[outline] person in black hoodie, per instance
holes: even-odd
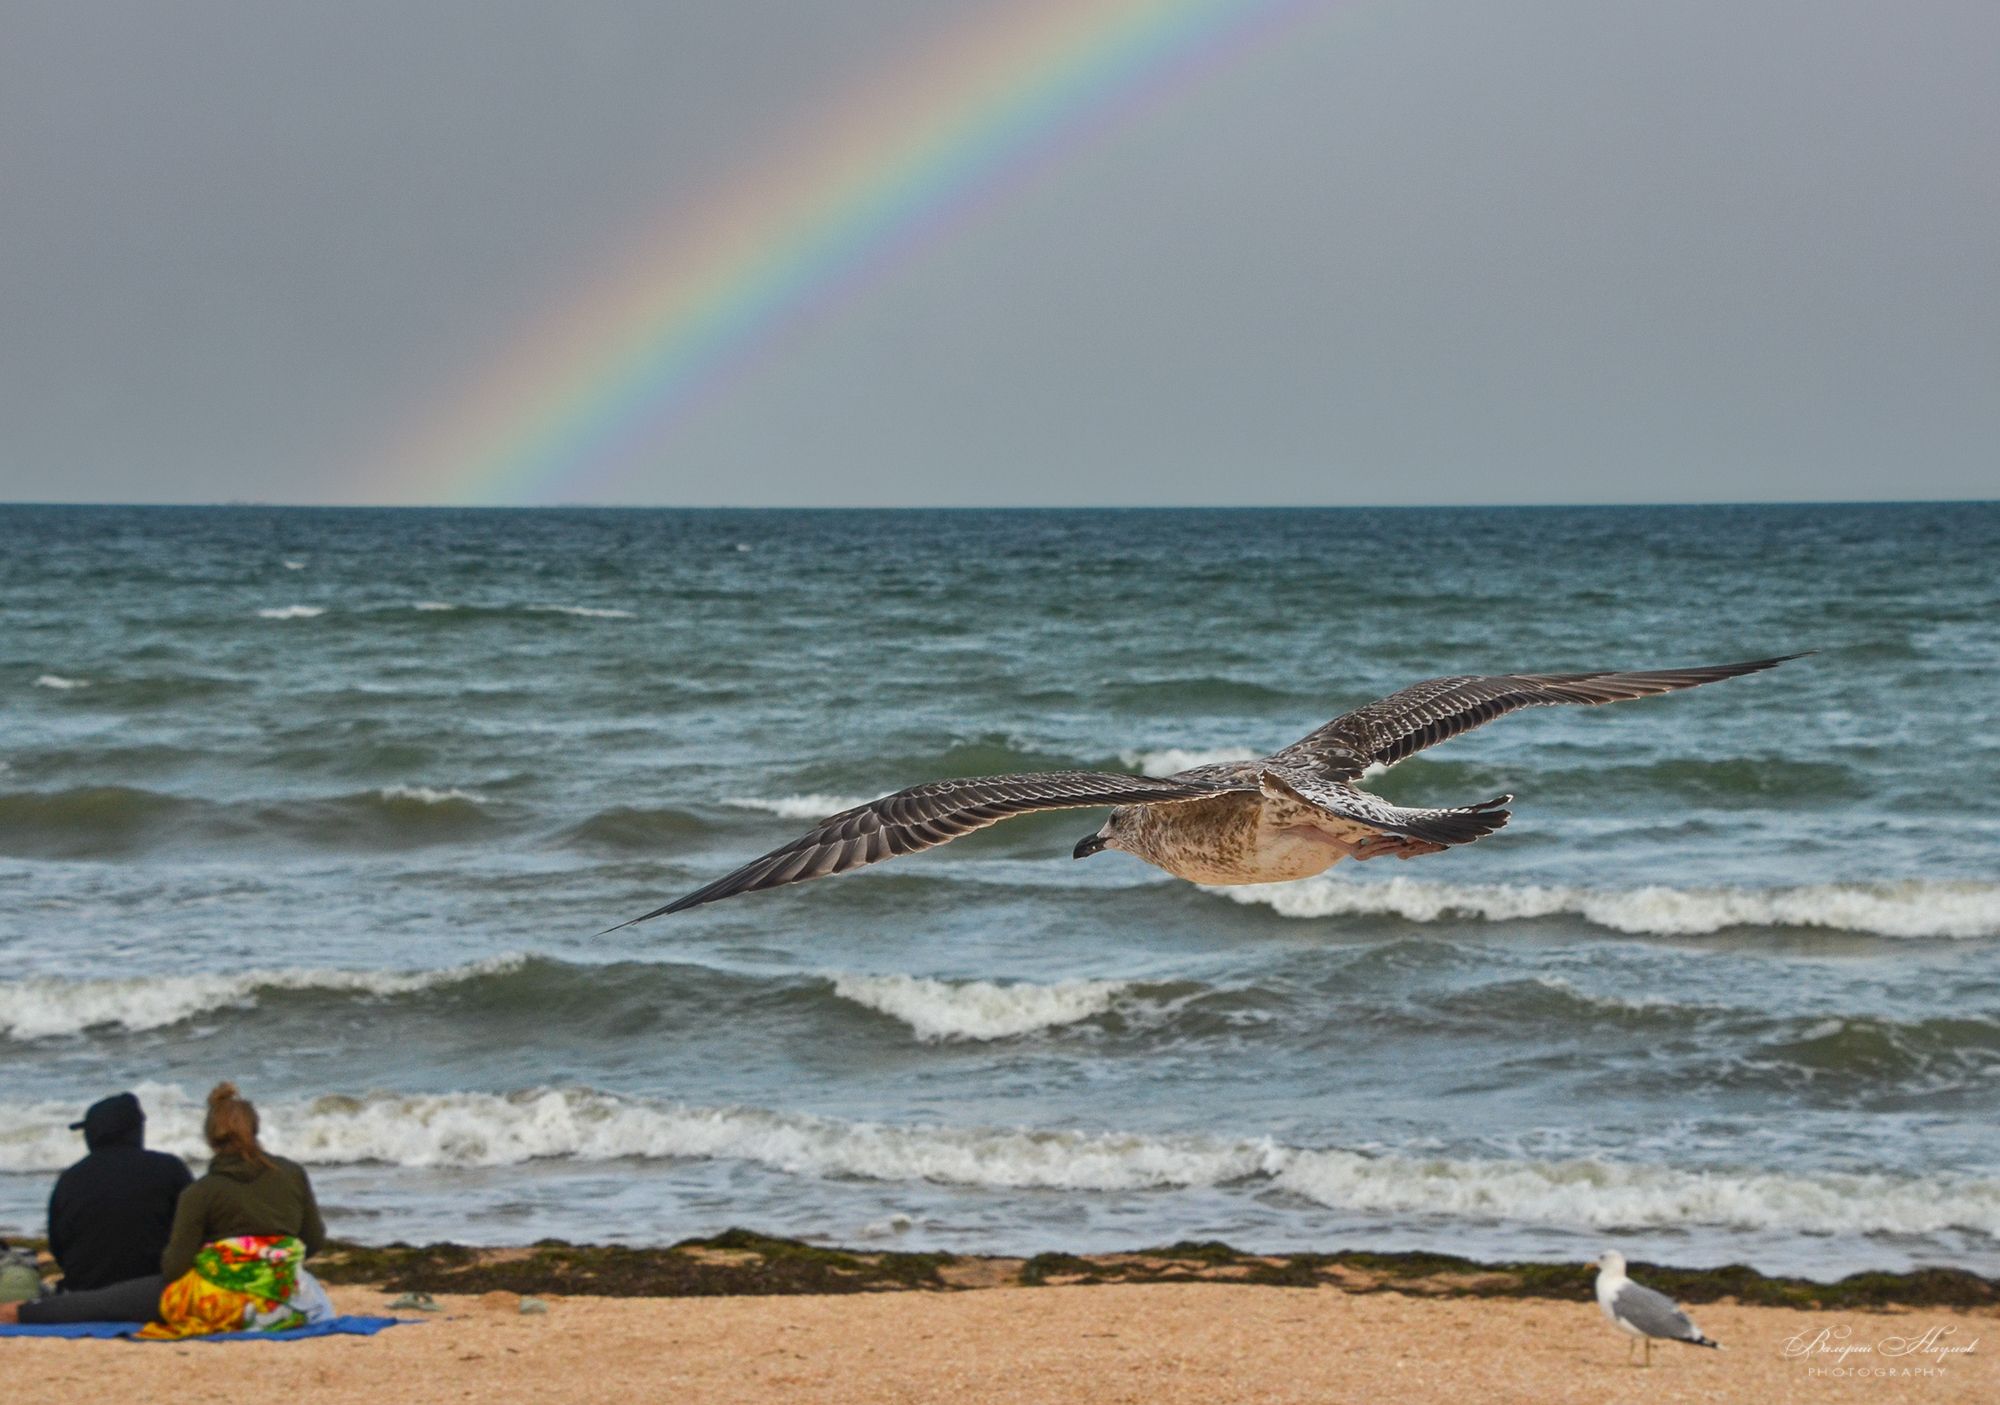
[[[163,1281],[160,1269],[180,1195],[193,1178],[178,1156],[143,1149],[144,1115],[137,1097],[128,1091],[96,1102],[71,1130],[83,1130],[89,1154],[60,1175],[49,1204],[49,1247],[64,1275],[54,1296],[17,1305],[18,1320],[25,1323],[92,1321],[148,1321],[155,1316]],[[0,1307],[0,1322],[16,1315]]]

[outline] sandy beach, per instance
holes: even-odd
[[[2000,1399],[2000,1316],[1946,1309],[1880,1312],[1814,1312],[1707,1304],[1698,1319],[1728,1349],[1661,1348],[1650,1371],[1627,1364],[1627,1348],[1588,1303],[1451,1299],[1213,1284],[1151,1284],[923,1293],[672,1299],[549,1298],[547,1314],[522,1315],[516,1294],[439,1295],[444,1311],[370,1339],[338,1338],[281,1345],[151,1344],[22,1340],[0,1343],[10,1398],[28,1403],[92,1397],[155,1399],[265,1396],[346,1402],[679,1400],[683,1401],[1310,1402],[1378,1401],[1605,1402],[1912,1400],[1966,1402]],[[1825,1332],[1831,1342],[1880,1347],[1925,1336],[1947,1346],[1979,1345],[1971,1354],[1857,1355],[1787,1359],[1786,1344]],[[390,1294],[347,1286],[334,1293],[343,1312],[382,1312]]]

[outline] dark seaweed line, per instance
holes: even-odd
[[[915,1290],[960,1291],[978,1287],[1203,1282],[1493,1299],[1535,1298],[1582,1302],[1593,1298],[1595,1266],[1570,1262],[1487,1262],[1423,1252],[1248,1254],[1219,1241],[1189,1241],[1125,1253],[1082,1255],[1054,1252],[1026,1258],[832,1249],[739,1228],[711,1237],[689,1239],[667,1247],[578,1245],[550,1238],[522,1250],[484,1249],[449,1243],[373,1247],[337,1241],[313,1266],[329,1282],[375,1285],[389,1291],[546,1293],[591,1296],[726,1296]],[[1740,1304],[1811,1310],[1845,1310],[1902,1307],[1993,1308],[2000,1305],[2000,1281],[1955,1268],[1855,1273],[1832,1283],[1765,1274],[1741,1264],[1701,1270],[1635,1262],[1634,1273],[1685,1304],[1731,1299]]]

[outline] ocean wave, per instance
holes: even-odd
[[[452,603],[432,600],[420,600],[412,603],[410,609],[421,612],[448,612],[458,610],[458,606]]]
[[[1107,1012],[1133,988],[1129,982],[1110,980],[1072,980],[1045,985],[971,980],[954,982],[900,974],[882,975],[841,974],[833,977],[833,994],[903,1022],[925,1041],[1006,1039],[1087,1020]]]
[[[1100,684],[1097,692],[1107,704],[1132,707],[1138,710],[1177,713],[1200,707],[1219,709],[1248,707],[1260,703],[1297,701],[1300,694],[1261,682],[1215,675],[1193,675],[1152,679],[1121,679]]]
[[[627,619],[635,617],[631,611],[615,608],[554,604],[528,605],[527,610],[536,613],[556,613],[578,617],[609,619]]]
[[[286,559],[281,562],[285,570],[297,571],[306,569],[307,564],[304,560]]]
[[[423,786],[392,785],[381,788],[377,793],[385,802],[409,801],[427,805],[440,805],[458,801],[477,805],[487,803],[487,797],[478,793],[455,788],[441,790]]]
[[[224,802],[122,786],[96,786],[54,791],[0,792],[0,852],[36,858],[109,859],[165,848],[274,841],[311,849],[377,848],[387,845],[455,842],[485,836],[509,821],[492,813],[484,797],[470,791],[397,786],[323,798]]]
[[[375,848],[416,844],[446,844],[488,836],[502,821],[491,813],[484,797],[465,791],[396,785],[345,795],[265,804],[252,811],[253,832],[261,836],[281,839],[310,848]],[[232,822],[240,817],[224,812]]]
[[[762,797],[731,797],[722,802],[729,807],[766,812],[784,818],[816,821],[867,803],[872,797],[859,798],[817,793],[768,798]]]
[[[1924,1177],[1832,1173],[1811,1175],[1743,1170],[1697,1170],[1587,1158],[1547,1161],[1436,1159],[1365,1155],[1341,1149],[1295,1152],[1273,1178],[1277,1186],[1328,1207],[1365,1213],[1438,1215],[1454,1218],[1610,1229],[1685,1228],[1698,1225],[1829,1234],[1930,1233],[1949,1229],[2000,1232],[2000,1180],[1950,1176]]]
[[[1152,750],[1127,749],[1118,753],[1120,762],[1149,776],[1166,776],[1199,766],[1257,759],[1262,753],[1244,745],[1203,749],[1194,749],[1170,747]]]
[[[573,825],[555,837],[562,843],[578,849],[609,849],[621,852],[655,853],[672,841],[690,839],[708,829],[700,816],[672,808],[643,810],[631,805],[615,805]]]
[[[34,686],[59,691],[69,691],[91,687],[91,680],[74,678],[53,674],[43,674],[34,679]]]
[[[1583,765],[1503,763],[1426,755],[1406,760],[1387,772],[1370,771],[1370,788],[1398,804],[1437,804],[1504,791],[1520,791],[1547,805],[1586,804],[1596,811],[1613,802],[1674,801],[1709,808],[1785,808],[1847,801],[1870,785],[1867,779],[1843,763],[1771,757],[1675,757],[1646,761],[1596,761]]]
[[[274,1151],[314,1165],[373,1164],[426,1168],[497,1167],[542,1160],[706,1160],[749,1163],[791,1175],[1006,1189],[1119,1192],[1260,1183],[1340,1211],[1605,1229],[1721,1227],[1850,1235],[1958,1230],[2000,1234],[2000,1179],[1955,1175],[1920,1176],[1680,1168],[1587,1157],[1548,1160],[1450,1158],[1289,1146],[1270,1138],[887,1124],[737,1106],[701,1106],[625,1097],[593,1090],[540,1088],[510,1093],[367,1094],[265,1104],[266,1141]],[[0,1171],[50,1173],[75,1158],[72,1105],[0,1103]],[[199,1101],[175,1086],[141,1085],[153,1145],[190,1157],[205,1154],[199,1143]]]
[[[1500,922],[1571,915],[1614,932],[1665,936],[1705,935],[1733,928],[1801,928],[1834,930],[1897,938],[1984,938],[2000,935],[2000,884],[1966,881],[1910,881],[1761,888],[1675,888],[1655,885],[1622,890],[1553,885],[1447,884],[1400,878],[1379,882],[1318,877],[1285,884],[1205,889],[1239,904],[1266,906],[1290,918],[1381,916],[1422,923],[1454,918]]]
[[[114,857],[141,850],[160,838],[183,830],[186,824],[206,808],[200,803],[144,789],[121,786],[89,786],[56,791],[21,791],[0,793],[0,852],[31,857],[60,859]]]
[[[24,1041],[110,1028],[136,1032],[172,1025],[215,1009],[255,1007],[261,995],[282,991],[323,991],[371,996],[392,996],[466,982],[519,970],[529,958],[510,953],[445,969],[422,971],[347,970],[320,968],[254,970],[187,976],[154,975],[107,979],[34,978],[0,983],[0,1037]]]
[[[324,607],[299,604],[289,606],[258,609],[257,614],[260,618],[279,620],[300,619],[317,617],[325,613]]]

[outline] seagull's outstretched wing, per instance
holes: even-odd
[[[1596,705],[1634,699],[1692,687],[1771,668],[1801,654],[1738,663],[1651,671],[1444,677],[1426,680],[1338,718],[1266,759],[1274,765],[1309,769],[1330,779],[1353,780],[1372,764],[1389,765],[1510,712],[1526,707],[1562,704]]]
[[[1220,781],[1079,772],[1059,772],[950,779],[914,786],[830,817],[800,838],[661,908],[619,925],[624,926],[730,896],[844,872],[891,857],[927,849],[1016,815],[1045,810],[1178,802],[1202,798],[1232,788]]]

